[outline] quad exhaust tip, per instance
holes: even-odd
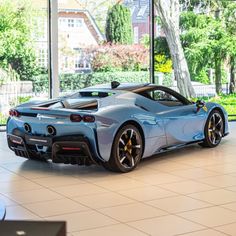
[[[50,125],[48,127],[47,125],[47,130],[48,134],[53,136],[56,135],[56,131],[55,127],[54,127]]]
[[[31,127],[27,122],[26,124],[25,122],[24,127],[25,132],[30,133],[31,131]]]

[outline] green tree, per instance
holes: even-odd
[[[21,80],[27,80],[32,78],[32,77],[37,71],[35,52],[31,40],[31,29],[30,24],[31,20],[30,15],[30,8],[26,2],[17,3],[13,1],[7,0],[0,3],[0,67],[6,69],[10,67],[16,71],[19,75]]]
[[[155,0],[154,3],[156,7],[158,15],[159,15],[169,48],[171,57],[173,63],[175,79],[176,79],[179,90],[184,96],[189,97],[195,97],[195,92],[191,83],[190,75],[188,66],[181,43],[180,36],[179,20],[180,12],[180,4],[179,0],[173,0],[169,1],[163,0]]]
[[[231,37],[231,41],[229,57],[230,71],[230,93],[235,93],[236,91],[236,80],[235,76],[236,70],[236,3],[230,3],[227,8],[225,12],[224,11],[224,16],[226,20],[226,26],[227,30]]]
[[[207,68],[214,68],[215,72],[215,76],[216,92],[219,94],[222,90],[222,68],[226,61],[230,58],[231,70],[234,70],[235,60],[234,62],[235,54],[236,40],[234,28],[235,24],[228,24],[230,17],[224,15],[227,10],[229,6],[223,1],[221,7],[221,12],[218,12],[218,8],[212,8],[212,14],[197,14],[193,11],[189,11],[182,13],[180,22],[183,33],[181,36],[182,38],[182,43],[187,59],[189,63],[190,73],[196,78],[200,74],[207,71]],[[230,13],[231,17],[233,12],[231,9]]]
[[[185,27],[184,32],[186,33],[186,27],[188,23],[189,25],[188,33],[183,36],[185,42],[191,42],[191,47],[185,45],[186,53],[189,57],[188,60],[192,65],[195,71],[210,65],[215,69],[215,73],[216,89],[218,93],[221,91],[222,75],[222,65],[229,61],[230,75],[230,93],[235,92],[235,79],[236,57],[236,27],[235,29],[236,21],[236,4],[234,1],[224,0],[180,0],[184,6],[188,13],[184,13],[184,18],[183,22]],[[197,8],[199,15],[194,13]],[[206,16],[202,14],[206,12]],[[190,66],[190,72],[191,70],[191,65]]]
[[[101,32],[105,34],[106,15],[104,12],[107,12],[110,7],[119,2],[121,1],[117,0],[84,0],[82,1],[76,0],[80,6],[80,8],[88,11],[92,15],[96,22]]]
[[[128,44],[132,44],[133,40],[132,24],[131,19],[131,15],[130,10],[126,7],[118,3],[113,6],[108,12],[106,22],[106,35],[107,41],[113,43]]]
[[[169,47],[167,42],[166,37],[160,36],[158,37],[156,37],[154,43],[154,50],[155,54],[160,54],[165,55],[166,58],[171,59],[171,57]]]
[[[210,82],[205,79],[207,76],[208,68],[214,67],[212,63],[213,58],[213,54],[212,49],[210,44],[208,31],[210,30],[210,32],[214,31],[210,25],[211,18],[205,15],[198,15],[191,11],[181,13],[180,22],[181,28],[183,32],[181,36],[181,40],[185,53],[187,59],[192,80],[208,83]],[[204,78],[204,81],[201,79]]]

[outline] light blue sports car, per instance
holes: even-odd
[[[120,84],[115,81],[110,84],[96,86],[83,89],[74,94],[45,102],[31,102],[20,105],[10,111],[10,116],[7,123],[7,136],[9,148],[17,155],[31,159],[51,160],[55,163],[76,164],[82,165],[101,164],[109,170],[121,172],[129,172],[137,166],[141,159],[152,155],[182,147],[196,142],[205,147],[216,147],[221,141],[222,137],[228,134],[228,119],[227,114],[223,107],[215,103],[205,103],[201,101],[193,103],[178,93],[166,87],[152,84]]]

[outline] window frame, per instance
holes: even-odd
[[[148,96],[150,92],[152,92],[158,90],[162,91],[169,94],[174,97],[180,102],[184,105],[190,105],[193,103],[186,98],[177,92],[167,87],[155,85],[150,85],[148,86],[143,87],[136,89],[134,89],[133,92],[145,97],[149,99],[157,102],[161,104],[161,102],[159,102],[156,100],[154,100],[152,96],[150,97]],[[162,105],[164,105],[163,103]]]

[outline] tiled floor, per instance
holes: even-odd
[[[49,163],[42,163],[17,157],[8,149],[5,138],[5,133],[0,133],[0,198],[7,206],[6,219],[55,220],[67,220],[68,236],[106,235],[143,236],[147,235],[160,236],[180,235],[185,236],[222,236],[227,235],[236,236],[236,123],[230,123],[230,135],[226,137],[216,149],[204,149],[197,145],[169,153],[164,154],[144,160],[135,171],[127,174],[111,173],[98,166],[84,167],[61,165]]]

